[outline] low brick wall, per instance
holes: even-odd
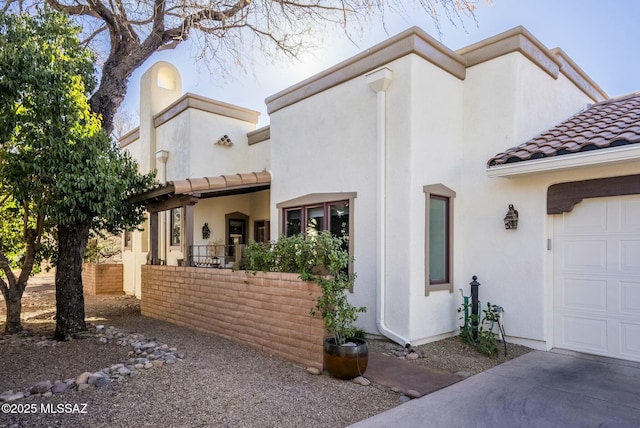
[[[107,294],[123,294],[123,264],[105,264],[83,263],[82,277],[84,293],[88,295]]]
[[[324,326],[319,315],[311,316],[310,311],[321,292],[318,284],[300,281],[297,274],[267,273],[259,272],[255,275],[241,271],[236,272],[224,269],[147,265],[142,265],[141,311],[143,315],[203,331],[214,333],[235,341],[240,341],[267,353],[279,356],[307,367],[323,368],[323,348]]]

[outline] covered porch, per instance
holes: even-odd
[[[171,181],[130,197],[130,201],[144,204],[149,214],[148,227],[149,244],[145,264],[220,268],[230,268],[241,259],[243,247],[251,240],[262,242],[269,241],[269,200],[271,176],[267,171],[255,172]]]

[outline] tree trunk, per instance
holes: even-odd
[[[21,301],[24,289],[27,284],[15,284],[17,285],[8,289],[5,295],[5,301],[7,310],[5,328],[5,333],[10,334],[16,333],[22,331],[21,316],[21,307],[22,309]]]
[[[56,323],[55,340],[65,340],[87,330],[85,322],[85,314],[82,275],[83,258],[88,240],[90,227],[90,223],[75,223],[71,224],[58,226],[58,257],[55,280],[56,290]]]

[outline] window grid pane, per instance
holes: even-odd
[[[324,206],[319,206],[315,207],[310,207],[306,209],[307,224],[306,225],[306,235],[317,235],[318,232],[325,230],[324,213]]]
[[[171,231],[170,246],[179,246],[181,243],[181,208],[174,208],[171,212],[171,223],[170,227]]]
[[[285,236],[291,236],[302,233],[301,227],[302,209],[293,209],[285,211]]]

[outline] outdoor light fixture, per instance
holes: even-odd
[[[210,237],[211,232],[210,230],[207,222],[205,222],[202,228],[202,238],[205,239],[209,239]]]
[[[504,221],[505,229],[509,230],[513,230],[517,229],[519,216],[518,218],[518,211],[515,209],[513,204],[508,205],[508,211],[504,219]]]

